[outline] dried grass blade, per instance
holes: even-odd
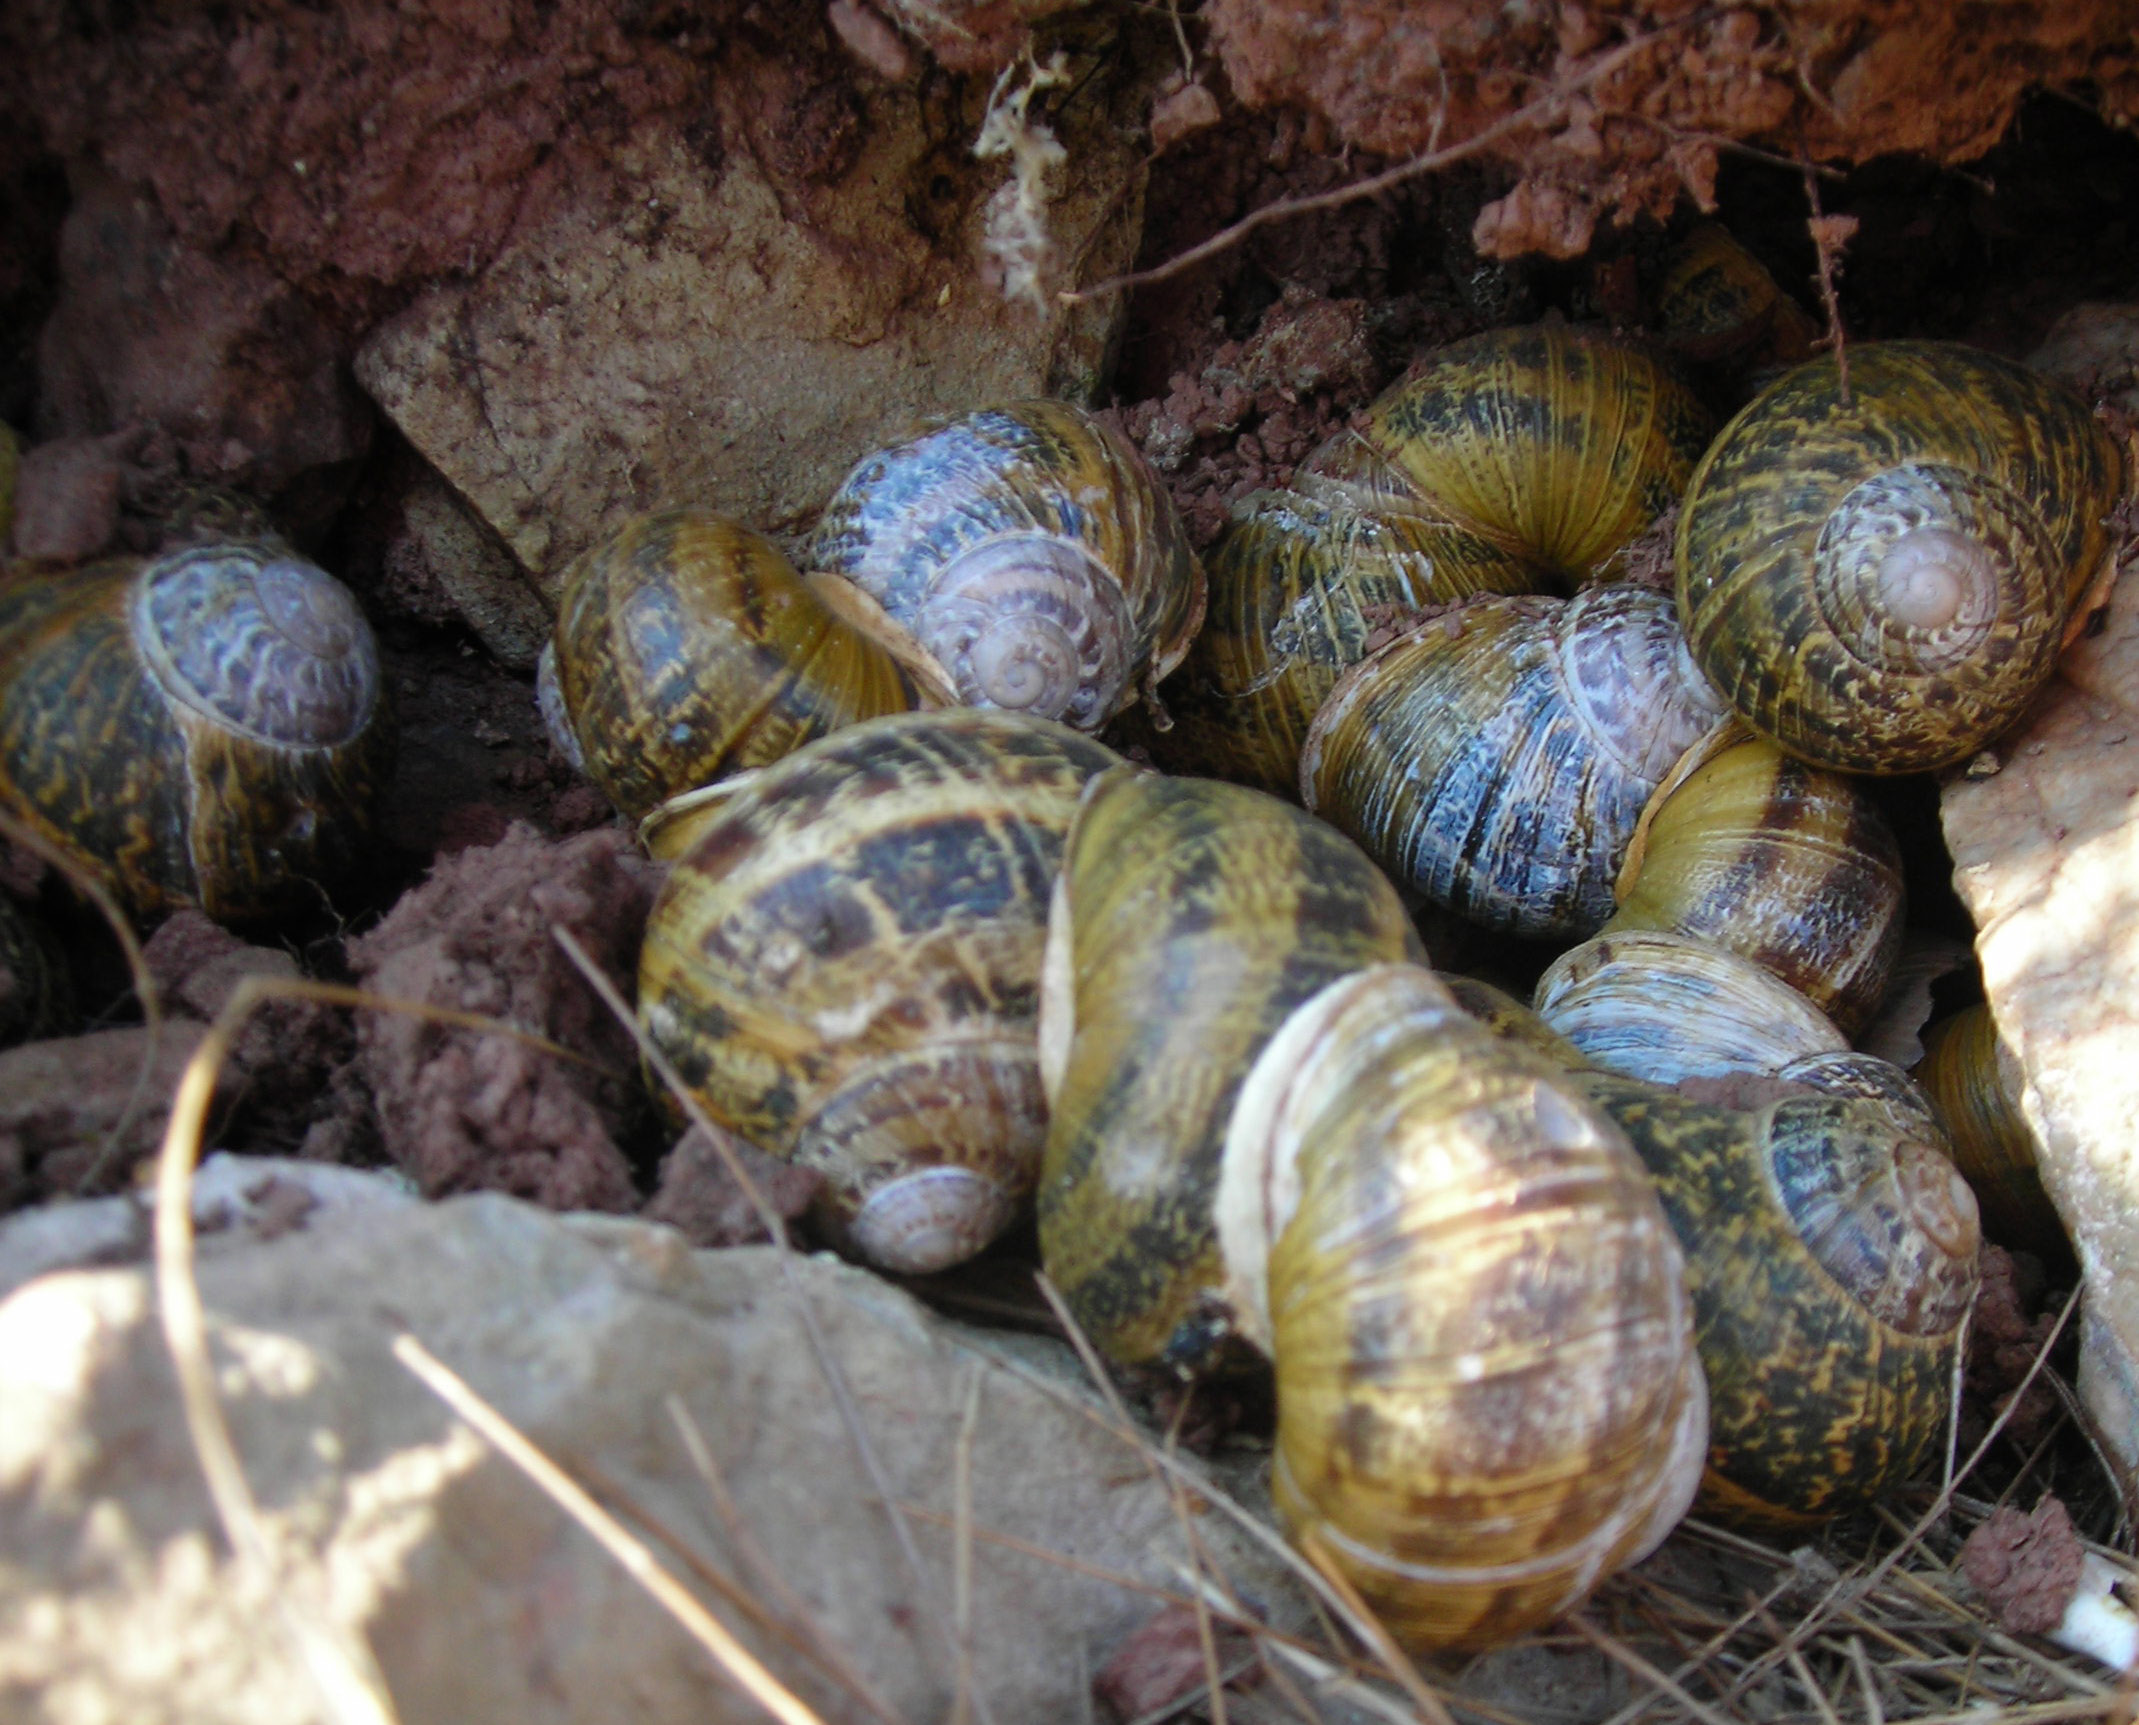
[[[818,1715],[776,1679],[660,1562],[651,1550],[627,1531],[539,1449],[413,1337],[405,1333],[396,1337],[391,1349],[402,1364],[588,1532],[709,1654],[739,1688],[783,1725],[824,1725]]]

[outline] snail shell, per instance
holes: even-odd
[[[808,549],[811,567],[845,577],[869,595],[940,664],[962,700],[1095,729],[1176,667],[1203,617],[1205,580],[1170,499],[1135,449],[1111,429],[1065,402],[1031,401],[971,413],[861,462],[829,502]]]
[[[1702,668],[1747,722],[1797,758],[1845,771],[1895,774],[1958,762],[2011,722],[2051,670],[2072,610],[2102,572],[2111,545],[2106,520],[2125,488],[2120,449],[2075,395],[2020,364],[1952,344],[1897,342],[1852,346],[1846,402],[1832,356],[1794,369],[1768,388],[1724,429],[1701,463],[1679,520],[1676,589],[1689,643]]]
[[[1422,610],[1483,593],[1511,594],[1555,588],[1586,578],[1677,499],[1710,433],[1708,417],[1690,395],[1640,349],[1603,335],[1544,325],[1491,332],[1442,350],[1373,405],[1362,427],[1341,431],[1302,463],[1289,492],[1258,493],[1236,505],[1228,530],[1208,560],[1212,611],[1171,701],[1177,727],[1155,746],[1169,768],[1217,773],[1291,796],[1306,726],[1342,671],[1363,657],[1378,609]]]
[[[1390,964],[1333,983],[1288,1019],[1243,1086],[1227,1139],[1218,1215],[1242,1325],[1274,1359],[1278,1408],[1272,1495],[1293,1539],[1326,1551],[1400,1639],[1414,1646],[1481,1645],[1514,1636],[1571,1608],[1605,1575],[1652,1550],[1686,1509],[1699,1480],[1708,1424],[1679,1252],[1648,1180],[1623,1137],[1551,1061],[1472,1024],[1428,972]]]
[[[580,556],[567,571],[541,695],[553,735],[617,807],[636,821],[670,797],[780,758],[809,741],[859,720],[912,710],[921,699],[915,684],[887,648],[847,623],[765,538],[707,509],[676,509],[634,518]]]
[[[714,1119],[766,1151],[822,1173],[817,1215],[836,1239],[875,1265],[909,1274],[933,1271],[974,1253],[1013,1219],[1033,1187],[1045,1125],[1035,1037],[1048,902],[1067,830],[1086,782],[1118,759],[1108,749],[1060,725],[1015,715],[957,709],[860,723],[795,752],[739,787],[670,873],[651,914],[639,970],[639,1011],[646,1028]]]
[[[1765,267],[1719,224],[1703,223],[1692,230],[1671,255],[1655,292],[1658,332],[1666,346],[1692,364],[1739,368],[1800,363],[1811,356],[1816,330],[1811,318],[1777,283]]]
[[[1227,1119],[1251,1061],[1293,1008],[1341,974],[1424,952],[1392,887],[1348,839],[1309,815],[1245,787],[1121,770],[1096,781],[1071,831],[1051,922],[1041,1037],[1051,1114],[1039,1196],[1042,1260],[1082,1327],[1116,1361],[1194,1368],[1209,1359],[1230,1326],[1211,1211]]]
[[[1301,793],[1305,804],[1353,836],[1400,884],[1487,927],[1525,935],[1579,937],[1596,932],[1612,911],[1612,885],[1645,803],[1677,759],[1721,717],[1719,704],[1687,656],[1668,598],[1645,589],[1592,587],[1568,602],[1542,597],[1476,599],[1395,639],[1348,672],[1317,714],[1301,757]]]
[[[1978,1285],[1979,1231],[1974,1197],[1928,1133],[1909,1131],[1886,1104],[1842,1097],[1799,1094],[1747,1111],[1720,1108],[1614,1074],[1588,1073],[1574,1080],[1625,1132],[1649,1169],[1682,1246],[1710,1399],[1710,1456],[1703,1497],[1710,1510],[1768,1526],[1804,1525],[1856,1507],[1915,1473],[1932,1452],[1950,1404],[1955,1351]]]
[[[1905,900],[1899,846],[1885,821],[1853,780],[1788,759],[1774,745],[1731,726],[1681,760],[1645,809],[1619,878],[1618,906],[1603,933],[1643,929],[1676,933],[1733,951],[1790,984],[1850,1035],[1862,1030],[1883,997],[1900,949]]]
[[[192,903],[218,919],[256,916],[344,871],[368,838],[371,802],[392,755],[377,645],[351,593],[323,570],[276,545],[231,543],[189,546],[141,565],[108,565],[61,577],[24,577],[0,590],[0,803],[69,853],[140,917]]]
[[[1338,488],[1356,508],[1378,515],[1405,511],[1450,521],[1568,583],[1586,579],[1678,501],[1712,433],[1712,421],[1692,394],[1640,348],[1609,336],[1554,323],[1486,332],[1441,350],[1369,408],[1364,425],[1338,433],[1305,464],[1317,487]]]
[[[1772,1074],[1804,1055],[1847,1050],[1847,1038],[1809,1001],[1767,971],[1723,948],[1672,934],[1640,930],[1601,935],[1564,953],[1541,974],[1532,1002],[1543,1023],[1572,1043],[1588,1061],[1603,1069],[1663,1085],[1736,1073]]]
[[[1174,728],[1153,737],[1153,750],[1169,770],[1209,773],[1289,797],[1297,794],[1299,755],[1312,717],[1346,668],[1363,658],[1380,609],[1422,610],[1483,592],[1516,593],[1536,590],[1545,573],[1459,527],[1406,513],[1371,516],[1340,500],[1291,491],[1255,493],[1234,506],[1226,533],[1205,559],[1210,595],[1208,616],[1166,698]]]
[[[2071,1249],[2062,1221],[2042,1182],[2034,1137],[2021,1106],[2025,1078],[2017,1056],[2000,1036],[1990,1006],[1980,1002],[1932,1026],[1924,1035],[1924,1055],[1915,1070],[1951,1140],[1954,1161],[1978,1197],[1991,1234],[2053,1261],[2061,1261]]]

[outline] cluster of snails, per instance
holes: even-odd
[[[715,1119],[822,1174],[824,1227],[849,1250],[906,1272],[948,1265],[1036,1205],[1043,1262],[1080,1325],[1117,1362],[1198,1373],[1259,1352],[1279,1389],[1274,1494],[1292,1532],[1417,1644],[1478,1644],[1547,1618],[1657,1541],[1692,1499],[1772,1526],[1834,1515],[1909,1475],[1935,1444],[1977,1271],[1978,1213],[1934,1107],[1904,1073],[1848,1051],[1887,985],[1904,913],[1898,846],[1853,774],[1963,759],[2024,703],[2102,566],[2122,458],[2082,408],[2024,370],[1954,348],[1856,348],[1847,401],[1821,361],[1784,375],[1716,437],[1694,395],[1634,344],[1552,326],[1486,335],[1435,356],[1275,492],[1244,499],[1198,578],[1146,606],[1138,577],[1069,624],[1056,613],[1090,561],[1148,533],[1168,570],[1194,565],[1149,477],[1104,521],[1104,499],[1138,472],[1104,432],[1072,463],[1069,410],[998,409],[866,462],[827,512],[802,574],[744,575],[769,547],[694,516],[646,521],[583,560],[559,623],[551,705],[619,806],[642,815],[694,778],[721,780],[662,841],[676,860],[644,949],[641,1017]],[[725,741],[664,782],[640,740],[605,768],[573,595],[657,582],[686,541],[706,541],[723,616],[810,642],[759,706],[781,734],[752,754]],[[1408,909],[1423,898],[1497,930],[1574,942],[1526,1007],[1430,971]],[[1180,663],[1147,736],[1166,774],[1127,767],[1085,736]],[[802,718],[805,673],[853,651],[879,717]],[[1628,543],[1681,497],[1674,593],[1625,579]],[[1011,650],[980,605],[995,585],[1022,585],[1051,622],[1043,646]],[[1010,504],[982,470],[1075,488]],[[1156,619],[1131,648],[1105,646],[1125,615]],[[1805,592],[1754,599],[1756,568]]]
[[[1908,1475],[1935,1441],[1976,1272],[1978,1217],[1933,1107],[1904,1075],[1847,1052],[1892,969],[1903,909],[1897,845],[1851,775],[1959,761],[2009,721],[2042,678],[2104,564],[2122,456],[2083,408],[2016,365],[1929,343],[1853,349],[1846,397],[1830,360],[1786,372],[1721,431],[1673,373],[1631,342],[1549,326],[1485,335],[1437,354],[1305,463],[1289,489],[1245,498],[1205,567],[1134,449],[1076,408],[1039,401],[972,413],[862,462],[828,505],[796,568],[764,537],[700,509],[630,521],[569,570],[540,693],[558,743],[673,862],[643,945],[637,1008],[647,1031],[716,1122],[820,1174],[819,1222],[842,1247],[896,1272],[943,1269],[1036,1212],[1042,1260],[1079,1323],[1115,1361],[1197,1373],[1258,1355],[1278,1385],[1273,1494],[1292,1533],[1417,1645],[1479,1644],[1546,1620],[1657,1543],[1694,1499],[1770,1524],[1831,1516]],[[325,875],[355,843],[388,746],[375,648],[346,592],[276,549],[226,545],[0,593],[0,801],[145,913],[182,901],[245,916]],[[1433,973],[1410,912],[1423,899],[1501,932],[1570,942],[1527,1007]],[[103,776],[32,771],[85,688],[110,682]],[[1627,546],[1680,498],[1673,593],[1628,579]],[[1164,773],[1133,767],[1091,734],[1142,700]],[[1750,312],[1769,360],[1798,338],[1775,306]],[[1688,281],[1735,280],[1722,252]]]

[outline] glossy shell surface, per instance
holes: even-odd
[[[1028,401],[971,413],[861,462],[829,502],[809,545],[810,566],[854,581],[935,657],[964,701],[1032,713],[1093,730],[1177,666],[1204,614],[1204,578],[1172,503],[1135,449],[1112,430],[1066,402]]]
[[[1899,846],[1883,818],[1854,780],[1792,760],[1765,739],[1743,738],[1681,765],[1651,799],[1622,870],[1616,909],[1604,933],[1649,929],[1680,934],[1734,951],[1794,987],[1851,1035],[1863,1028],[1884,994],[1902,941],[1905,895]]]
[[[581,556],[567,573],[553,639],[558,702],[590,777],[620,810],[637,820],[671,797],[779,759],[811,740],[859,720],[907,711],[917,704],[916,689],[887,651],[839,619],[769,540],[707,509],[678,509],[635,518]]]
[[[1690,646],[1706,673],[1748,723],[1796,757],[1844,771],[1893,774],[1956,763],[2011,722],[2050,672],[2074,604],[2100,578],[2110,546],[2108,518],[2126,488],[2120,449],[2077,397],[2021,364],[1948,343],[1852,344],[1847,402],[1831,356],[1785,373],[1717,436],[1689,490],[1677,533],[1677,592]]]
[[[1306,463],[1319,482],[1341,485],[1360,509],[1406,508],[1453,522],[1569,582],[1586,578],[1677,502],[1712,432],[1712,421],[1691,393],[1640,348],[1613,337],[1550,324],[1487,332],[1438,351],[1372,405],[1363,427],[1340,433]]]
[[[176,550],[145,565],[109,565],[71,575],[21,578],[0,589],[0,801],[88,868],[139,916],[193,903],[218,918],[254,916],[332,884],[368,842],[372,803],[392,755],[376,642],[351,593],[324,571],[277,546],[221,543]]]
[[[1393,640],[1348,673],[1315,718],[1300,764],[1304,803],[1356,838],[1398,883],[1482,925],[1524,935],[1576,938],[1595,932],[1613,912],[1613,883],[1644,806],[1675,761],[1720,717],[1720,708],[1686,655],[1668,598],[1642,588],[1600,586],[1566,602],[1543,597],[1476,599]]]
[[[1711,1444],[1704,1500],[1711,1511],[1773,1528],[1805,1525],[1861,1505],[1926,1465],[1945,1426],[1961,1327],[1977,1292],[1980,1235],[1974,1201],[1952,1165],[1927,1136],[1911,1134],[1879,1103],[1824,1096],[1795,1096],[1747,1112],[1716,1107],[1625,1078],[1589,1073],[1578,1081],[1626,1133],[1650,1170],[1684,1251],[1710,1399]]]
[[[1740,1073],[1773,1074],[1802,1055],[1847,1049],[1847,1039],[1811,1002],[1763,969],[1720,947],[1668,933],[1631,931],[1598,936],[1560,955],[1539,978],[1533,1003],[1540,1018],[1599,1068],[1661,1084]]]
[[[1229,1261],[1250,1270],[1240,1302],[1275,1362],[1279,1411],[1272,1493],[1290,1535],[1334,1560],[1400,1640],[1417,1647],[1488,1645],[1569,1610],[1607,1573],[1653,1549],[1687,1507],[1700,1477],[1707,1411],[1678,1250],[1650,1184],[1624,1138],[1551,1061],[1472,1025],[1427,972],[1390,965],[1335,983],[1286,1023],[1245,1085],[1227,1147],[1221,1211]],[[1253,1288],[1253,1259],[1268,1240],[1265,1286]]]
[[[1072,831],[1051,933],[1044,1021],[1052,1112],[1038,1206],[1044,1266],[1095,1343],[1117,1361],[1193,1367],[1206,1362],[1232,1326],[1211,1212],[1226,1124],[1248,1066],[1291,1010],[1334,978],[1372,964],[1424,955],[1395,890],[1347,838],[1309,815],[1246,787],[1120,769],[1096,783]]]
[[[1515,593],[1536,590],[1544,573],[1459,527],[1403,512],[1374,517],[1344,502],[1295,492],[1257,492],[1235,506],[1226,532],[1205,558],[1210,595],[1207,619],[1165,698],[1174,728],[1155,739],[1154,750],[1169,768],[1233,779],[1286,797],[1296,796],[1299,754],[1314,713],[1347,667],[1365,657],[1369,638],[1390,608],[1410,610],[1442,605],[1482,592]]]
[[[1118,757],[1057,723],[960,709],[867,722],[801,749],[740,787],[669,875],[650,919],[639,972],[640,1018],[712,1117],[759,1147],[821,1173],[820,1216],[843,1242],[887,1269],[930,1271],[980,1248],[1030,1197],[1045,1127],[1035,1034],[1048,899],[1083,786]]]
[[[2042,1182],[2035,1139],[2021,1106],[2025,1077],[2017,1056],[2000,1036],[1990,1006],[1980,1002],[1931,1026],[1924,1034],[1924,1056],[1915,1070],[1951,1141],[1953,1158],[1980,1201],[1989,1234],[2058,1263],[2071,1249],[2064,1225]]]

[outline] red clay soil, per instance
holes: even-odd
[[[2005,131],[2023,96],[2036,87],[2094,90],[2106,119],[2127,125],[2139,111],[2139,11],[2133,0],[2048,0],[1967,8],[1942,0],[1804,0],[1714,8],[1697,0],[1544,0],[1525,6],[1480,6],[1465,0],[1211,0],[1203,13],[1235,93],[1250,105],[1285,104],[1319,117],[1343,143],[1399,158],[1494,134],[1487,153],[1517,171],[1515,187],[1478,216],[1479,250],[1504,257],[1534,250],[1569,258],[1586,250],[1600,216],[1667,215],[1682,192],[1711,208],[1721,150],[1746,144],[1787,158],[1854,163],[1902,151],[1950,165],[1982,156]]]

